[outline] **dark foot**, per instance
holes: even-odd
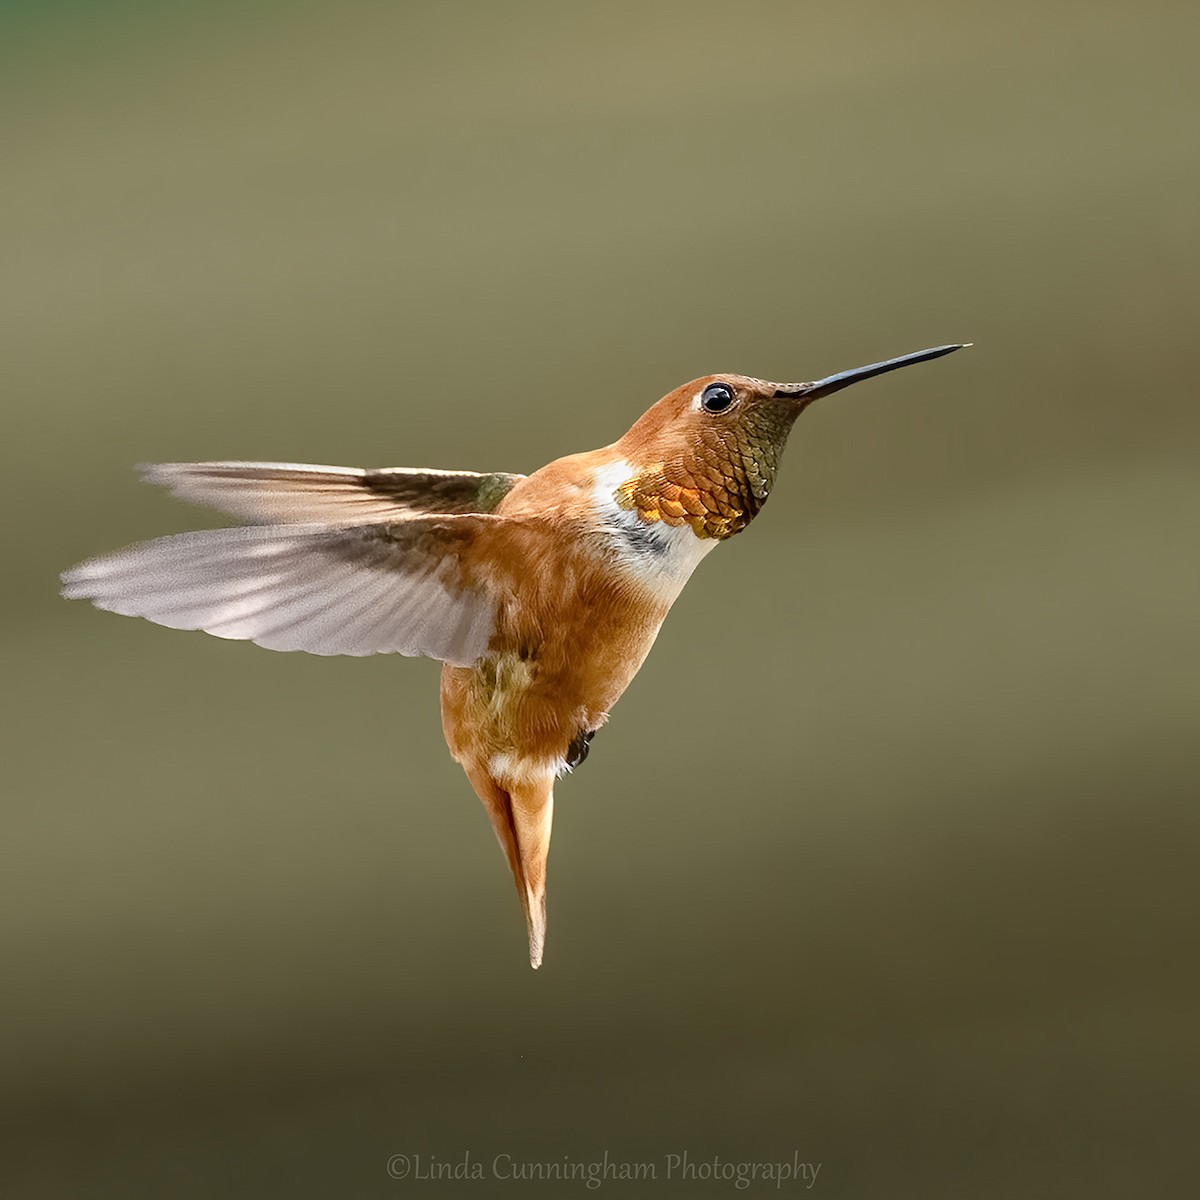
[[[581,730],[571,742],[566,754],[566,764],[569,769],[575,769],[588,757],[590,743],[595,735],[595,730],[585,731]]]

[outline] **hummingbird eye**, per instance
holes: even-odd
[[[726,383],[718,382],[710,384],[703,389],[700,398],[701,405],[705,411],[714,413],[724,411],[733,403],[735,396],[732,388]]]

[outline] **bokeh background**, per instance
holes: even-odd
[[[5,1196],[375,1196],[502,1189],[388,1179],[387,1158],[654,1161],[657,1182],[604,1188],[620,1195],[733,1194],[733,1185],[663,1179],[666,1156],[822,1163],[814,1195],[955,1197],[1182,1195],[1195,1187],[1196,979],[1196,510],[1199,131],[1194,4],[738,3],[75,3],[3,4],[0,44],[3,595],[3,1103]],[[520,470],[614,439],[660,393],[709,370],[801,380],[944,341],[974,339],[975,349],[847,392],[803,416],[766,514],[699,570],[584,769],[559,786],[547,966],[530,972],[517,900],[483,812],[441,743],[434,662],[285,656],[115,617],[57,599],[56,573],[77,559],[138,539],[218,521],[135,484],[138,461],[234,458]],[[528,1186],[531,1195],[585,1194],[579,1184]]]

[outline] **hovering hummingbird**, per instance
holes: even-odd
[[[963,348],[944,345],[804,383],[780,384],[732,374],[707,375],[667,393],[613,445],[559,459],[528,476],[402,468],[368,470],[272,463],[221,462],[149,465],[143,475],[184,499],[223,510],[252,524],[162,537],[83,563],[63,574],[63,596],[90,600],[99,608],[280,650],[360,656],[388,652],[441,659],[441,713],[447,745],[483,803],[513,874],[527,924],[531,965],[541,965],[546,927],[545,895],[555,779],[583,763],[595,734],[642,664],[668,611],[700,560],[719,543],[744,529],[767,501],[793,422],[810,403],[859,381]]]

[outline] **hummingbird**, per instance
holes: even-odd
[[[546,932],[546,881],[555,781],[585,761],[594,736],[647,657],[668,611],[697,565],[715,546],[745,529],[767,502],[793,423],[810,403],[874,376],[951,353],[967,343],[939,346],[803,383],[777,383],[735,374],[710,374],[681,385],[651,406],[620,439],[601,449],[560,458],[529,475],[408,468],[359,469],[263,462],[166,463],[142,467],[143,477],[187,501],[210,506],[247,522],[239,526],[165,536],[81,563],[62,574],[64,597],[89,600],[98,608],[279,650],[354,656],[391,653],[441,660],[441,718],[447,746],[482,802],[512,873],[526,922],[530,965],[541,966]]]

